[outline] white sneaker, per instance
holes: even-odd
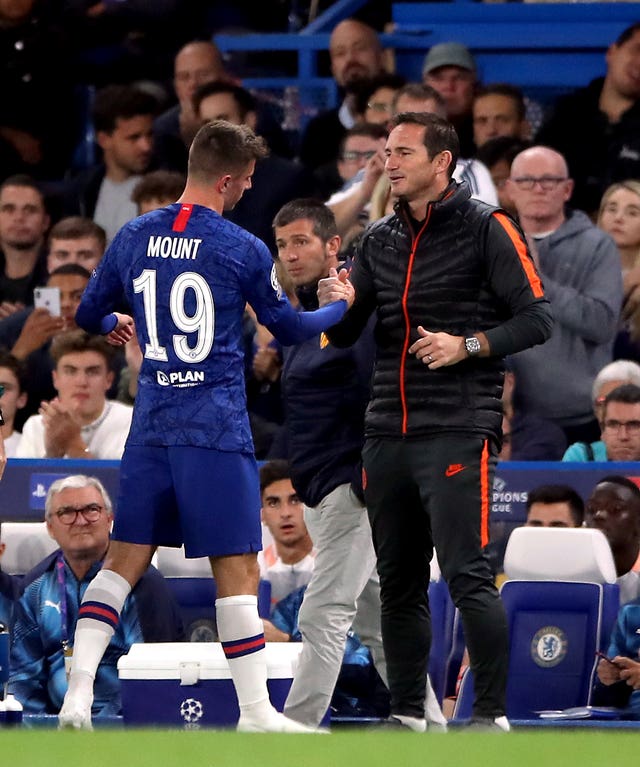
[[[510,724],[506,716],[502,716],[493,718],[485,717],[472,717],[468,725],[468,729],[501,732],[511,732]]]
[[[237,727],[237,732],[262,732],[310,734],[327,734],[328,731],[315,728],[302,724],[286,717],[281,713],[275,711],[266,718],[262,717],[258,719],[254,719],[245,714],[241,714]]]
[[[91,711],[92,699],[85,696],[66,694],[64,702],[58,716],[58,729],[92,730]]]
[[[503,716],[494,718],[494,723],[497,727],[506,732],[510,732],[511,730],[510,724],[506,716]]]

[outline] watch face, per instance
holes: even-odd
[[[479,353],[481,348],[480,343],[478,339],[474,337],[470,337],[465,339],[465,347],[469,355],[475,355]]]

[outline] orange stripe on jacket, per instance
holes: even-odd
[[[480,471],[481,507],[481,526],[480,530],[481,542],[481,546],[484,547],[489,543],[489,454],[488,441],[485,440],[483,446],[481,457]]]
[[[527,255],[526,245],[513,224],[505,214],[497,212],[492,214],[506,232],[515,247],[533,293],[536,298],[544,297],[544,293],[540,279],[531,261]]]

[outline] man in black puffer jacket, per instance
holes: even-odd
[[[326,333],[336,346],[352,345],[375,310],[376,359],[371,398],[365,420],[364,491],[376,549],[381,586],[383,641],[388,670],[393,720],[415,729],[424,716],[425,678],[430,641],[430,621],[427,594],[430,562],[434,546],[454,603],[460,609],[475,679],[474,720],[481,726],[506,729],[505,696],[508,653],[506,619],[485,552],[492,481],[501,438],[503,357],[547,340],[552,324],[550,308],[521,230],[503,211],[471,199],[467,186],[450,181],[460,146],[454,129],[447,121],[427,112],[396,115],[386,148],[385,169],[398,202],[395,213],[371,225],[364,233],[350,276],[356,301],[340,323]],[[332,285],[331,280],[320,282],[320,304],[324,288]]]

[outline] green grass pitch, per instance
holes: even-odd
[[[560,767],[595,767],[637,763],[640,738],[634,731],[596,730],[517,731],[507,734],[453,732],[421,735],[412,733],[368,730],[343,730],[327,735],[250,735],[231,732],[197,731],[105,730],[91,733],[25,729],[1,732],[0,739],[3,764],[13,767],[198,767],[412,767]]]

